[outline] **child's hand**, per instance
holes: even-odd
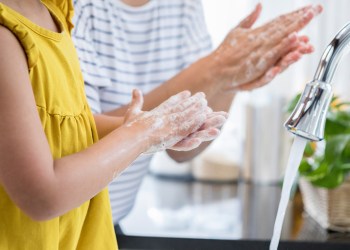
[[[133,90],[133,99],[125,117],[125,126],[141,127],[145,132],[145,134],[148,138],[148,147],[145,153],[152,153],[170,148],[176,150],[190,150],[196,147],[204,141],[214,140],[219,133],[218,127],[221,127],[226,120],[226,112],[214,112],[207,106],[207,102],[203,93],[198,93],[192,96],[189,91],[185,91],[173,96],[154,109],[148,112],[141,111],[143,101],[142,94],[137,90]]]
[[[142,110],[144,99],[143,101],[143,96],[140,90],[136,89],[134,89],[132,93],[132,99],[128,109],[125,114],[124,119],[124,124],[126,124],[134,120],[138,116],[145,112],[142,111]]]
[[[193,149],[199,146],[202,142],[214,140],[220,133],[221,128],[226,121],[228,114],[222,111],[220,112],[213,112],[210,108],[206,118],[206,119],[203,125],[199,129],[182,140],[170,148],[171,150],[182,151],[188,151]]]

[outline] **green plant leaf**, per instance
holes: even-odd
[[[341,155],[341,162],[346,163],[350,163],[350,139],[346,138],[343,139],[347,140],[347,143]]]
[[[337,168],[333,168],[330,173],[329,173],[322,178],[312,181],[311,181],[313,185],[330,189],[338,187],[339,185],[343,183],[344,179],[344,172],[341,170]]]
[[[309,163],[306,159],[303,159],[300,164],[299,167],[299,171],[301,175],[302,173],[302,175],[307,173],[313,170],[312,166]]]
[[[326,162],[322,162],[317,168],[312,171],[306,173],[302,173],[307,179],[311,181],[315,181],[323,178],[327,175],[329,171],[328,164]]]
[[[344,163],[346,164],[342,164],[339,166],[339,170],[340,169],[344,171],[349,171],[350,169],[350,163]]]
[[[301,92],[300,94],[296,95],[288,104],[286,108],[286,112],[289,113],[291,113],[293,111],[297,104],[301,96]]]
[[[333,163],[340,159],[345,148],[349,140],[349,135],[335,135],[337,136],[329,137],[326,142],[325,155],[325,161],[331,164],[332,163]]]
[[[330,136],[338,135],[340,134],[344,134],[349,128],[349,126],[338,120],[337,119],[336,117],[332,118],[326,119],[325,130],[325,139],[326,139]]]
[[[307,143],[305,147],[304,153],[304,157],[310,157],[314,155],[315,151],[313,147],[312,148],[312,143],[314,142],[309,142],[311,141],[307,142]]]

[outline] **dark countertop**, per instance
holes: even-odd
[[[249,249],[268,249],[279,201],[281,189],[279,185],[260,185],[242,182],[234,183],[211,183],[199,182],[188,179],[175,179],[158,177],[149,175],[144,180],[133,210],[129,216],[120,224],[125,235],[117,236],[120,249]],[[300,195],[297,191],[293,201],[289,204],[283,226],[282,239],[279,249],[350,249],[350,234],[330,232],[322,228],[302,210],[302,201]]]
[[[221,240],[199,239],[173,238],[145,237],[135,236],[121,236],[117,238],[120,249],[129,250],[137,249],[140,250],[149,250],[160,249],[164,250],[168,249],[175,250],[183,250],[187,249],[196,250],[231,250],[235,249],[240,250],[256,250],[269,249],[269,242],[261,240]],[[326,242],[321,243],[319,242],[291,241],[282,241],[279,245],[279,249],[296,250],[344,250],[349,249],[349,244],[344,243]]]

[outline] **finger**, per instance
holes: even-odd
[[[208,106],[206,110],[206,114],[209,115],[213,113],[213,110]]]
[[[302,35],[298,37],[298,40],[301,42],[308,43],[309,41],[309,37],[304,35]]]
[[[251,82],[235,88],[230,89],[236,91],[245,91],[254,89],[265,85],[275,78],[276,75],[279,74],[285,70],[291,65],[295,63],[301,59],[303,55],[303,54],[307,54],[313,52],[313,46],[312,46],[308,44],[304,44],[295,48],[295,50],[293,50],[279,60],[279,62],[274,65],[268,72],[258,79]]]
[[[276,62],[290,51],[297,47],[299,44],[298,38],[296,33],[291,33],[287,38],[283,39],[281,43],[277,45],[269,51],[264,54],[264,55],[260,57],[259,61],[257,64],[257,69],[260,70],[266,70],[266,64],[269,68],[270,67],[276,63]]]
[[[314,49],[312,45],[308,44],[301,44],[294,50],[290,52],[281,59],[276,65],[276,66],[281,68],[281,73],[291,65],[300,60],[303,55],[306,54],[312,53]]]
[[[302,29],[315,17],[321,13],[323,9],[321,5],[316,5],[318,6],[314,6],[310,9],[304,14],[293,22],[286,26],[287,28],[290,32],[287,32],[287,33],[300,31]]]
[[[181,140],[184,137],[197,130],[202,126],[207,116],[206,112],[207,108],[207,103],[205,99],[203,99],[200,101],[195,103],[191,106],[183,110],[178,111],[180,112],[171,113],[165,116],[165,120],[166,120],[168,125],[171,132],[170,134],[173,134],[180,138],[177,141]]]
[[[201,115],[205,116],[205,120],[207,116],[207,100],[205,99],[193,99],[193,100],[190,104],[190,105],[183,106],[185,105],[177,105],[181,107],[175,107],[176,110],[174,111],[179,117],[179,119],[176,119],[180,122],[185,122],[190,119],[188,118],[199,116],[197,115]]]
[[[138,89],[134,89],[132,93],[132,99],[130,108],[135,112],[137,112],[141,111],[143,105],[144,99],[143,101],[143,96],[140,90]]]
[[[294,51],[288,54],[283,58],[282,59],[277,65],[277,67],[280,67],[282,73],[285,69],[286,69],[291,65],[300,60],[302,56],[302,54],[298,51]]]
[[[191,119],[181,123],[180,130],[181,135],[185,135],[187,136],[198,130],[203,124],[206,118],[206,115],[202,114],[197,114]]]
[[[228,116],[228,113],[224,111],[219,111],[215,112],[211,111],[212,112],[207,115],[207,119],[210,119],[211,118],[219,115],[224,116],[227,120]]]
[[[273,19],[265,24],[259,28],[257,29],[263,29],[268,30],[267,27],[271,27],[275,28],[276,26],[280,26],[284,27],[289,25],[306,13],[313,7],[312,5],[308,5],[301,8],[288,13],[283,14]]]
[[[205,111],[207,111],[207,100],[205,99],[205,95],[203,92],[199,92],[194,95],[182,101],[182,102],[172,106],[168,109],[167,113],[174,113],[181,112],[185,110],[193,110],[193,108],[197,107],[197,108],[206,106],[205,107]]]
[[[275,18],[269,22],[268,21],[267,25],[271,25],[279,23],[279,24],[288,25],[294,21],[292,20],[304,14],[308,11],[314,6],[310,4],[295,10],[288,13],[283,14]]]
[[[219,130],[215,128],[211,128],[209,129],[192,133],[191,135],[185,138],[171,147],[172,150],[181,151],[188,151],[193,149],[197,147],[202,143],[207,141],[211,141],[218,137],[219,133],[220,135],[220,130]]]
[[[299,44],[298,37],[296,33],[292,33],[280,43],[271,48],[262,47],[255,52],[252,52],[249,56],[245,61],[244,65],[240,69],[240,73],[235,75],[236,79],[232,80],[231,86],[226,86],[227,89],[231,89],[240,88],[238,87],[243,84],[237,84],[237,79],[241,79],[239,81],[244,84],[254,81],[264,75],[266,71],[276,64],[280,59],[290,51],[296,48]]]
[[[184,100],[190,97],[191,95],[190,91],[186,91],[188,90],[184,91],[183,91],[177,94],[172,96],[165,101],[153,110],[155,110],[159,112],[163,112],[163,111],[168,109],[173,106],[179,104],[177,103],[181,103]]]
[[[284,29],[296,20],[300,19],[301,15],[302,16],[308,11],[312,8],[312,5],[308,5],[304,7],[291,12],[279,16],[275,18],[261,26],[255,29],[256,34],[259,34],[271,39],[272,35],[277,32],[280,33],[282,29]]]
[[[201,140],[202,142],[209,141],[213,140],[219,136],[220,132],[219,128],[211,127],[204,130],[197,131],[191,134],[188,138],[197,138]]]
[[[174,125],[181,126],[190,126],[191,122],[193,122],[193,118],[195,118],[199,116],[204,116],[204,120],[203,121],[206,119],[207,115],[207,100],[203,98],[192,96],[193,97],[189,98],[189,102],[185,105],[183,104],[179,104],[174,107],[171,108],[171,112],[169,112],[168,116],[167,116],[170,122],[174,123]]]
[[[260,4],[261,3],[257,4],[253,12],[250,14],[243,20],[239,23],[238,27],[247,29],[252,27],[252,26],[256,21],[259,17],[262,9],[262,5]]]
[[[142,109],[143,103],[143,96],[140,90],[138,89],[134,89],[132,93],[132,99],[128,109],[125,116],[125,120],[127,120],[131,117],[136,115],[140,113]]]
[[[298,37],[295,41],[294,34],[296,33],[292,33],[289,37],[291,39],[285,39],[282,43],[282,44],[275,47],[272,51],[273,52],[268,52],[267,57],[271,57],[273,59],[278,57],[282,58],[286,56],[288,54],[294,51],[297,51],[302,54],[308,54],[313,52],[314,51],[314,47],[310,44],[308,43],[308,39],[309,40],[307,36],[302,36]]]
[[[228,119],[224,116],[220,115],[216,115],[210,118],[205,120],[204,124],[200,127],[200,130],[204,130],[212,127],[217,128],[221,128],[226,121]]]
[[[189,151],[194,149],[198,147],[202,142],[200,139],[196,138],[188,139],[190,138],[185,138],[170,148],[171,150],[180,151]]]
[[[187,120],[180,123],[179,130],[179,135],[182,136],[187,136],[192,133],[198,130],[203,124],[206,118],[206,115],[204,114],[198,114],[194,116],[187,116]]]
[[[297,48],[296,50],[300,53],[303,54],[309,54],[313,52],[314,52],[314,47],[310,44],[305,43],[301,43]]]
[[[284,17],[268,24],[267,26],[262,26],[268,31],[264,34],[268,37],[270,37],[271,41],[275,40],[278,41],[289,34],[293,32],[297,32],[304,28],[313,18],[322,12],[322,6],[318,5],[316,6],[312,6],[311,8],[307,8],[303,9],[299,12],[291,14],[284,15]]]
[[[281,72],[281,68],[278,66],[274,66],[264,74],[264,75],[257,79],[248,83],[239,86],[231,87],[233,88],[228,88],[227,91],[237,92],[240,91],[248,91],[261,87],[265,85],[271,81]]]

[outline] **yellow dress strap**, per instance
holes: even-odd
[[[74,9],[72,0],[41,0],[43,3],[52,9],[56,8],[58,9],[60,13],[55,13],[56,15],[60,17],[62,23],[63,23],[67,26],[65,27],[70,33],[74,26],[72,21],[74,14]]]
[[[17,38],[20,42],[26,54],[29,70],[33,68],[36,64],[39,56],[39,51],[34,42],[34,41],[29,33],[18,20],[15,15],[15,13],[12,13],[10,9],[4,5],[0,3],[0,24],[10,30]]]

